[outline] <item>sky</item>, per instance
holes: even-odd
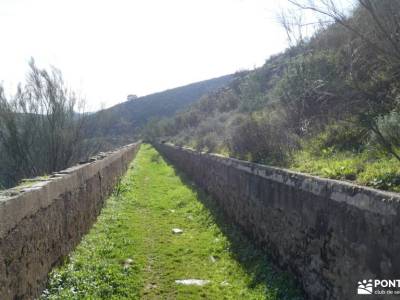
[[[27,73],[29,60],[32,56],[39,67],[54,66],[61,70],[68,85],[86,99],[88,111],[93,111],[125,101],[128,94],[145,95],[198,81],[232,73],[239,70],[250,69],[261,66],[270,55],[280,52],[287,47],[286,34],[276,20],[276,16],[280,9],[286,5],[286,0],[104,0],[0,0],[0,30],[2,42],[0,49],[0,79],[8,94],[12,94],[18,82],[23,82]]]

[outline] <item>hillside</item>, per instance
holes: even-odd
[[[204,95],[220,88],[230,83],[233,79],[235,75],[224,76],[194,83],[188,85],[141,97],[121,103],[112,107],[98,112],[90,116],[87,129],[87,135],[90,137],[100,138],[109,143],[113,143],[114,148],[117,144],[123,144],[130,140],[135,140],[139,134],[141,127],[152,119],[172,116],[176,112],[185,108],[191,104],[199,100],[200,97]]]
[[[300,41],[282,53],[272,57],[261,67],[246,74],[223,89],[204,97],[185,111],[178,113],[175,117],[148,124],[145,135],[150,139],[164,139],[177,144],[190,146],[199,150],[215,152],[256,162],[286,167],[331,178],[349,180],[382,189],[400,191],[400,72],[400,59],[399,16],[393,13],[400,10],[400,1],[385,0],[380,2],[360,1],[348,17],[340,15],[327,1],[316,7],[298,6],[329,17],[310,39]]]
[[[82,109],[81,101],[73,91],[65,87],[61,72],[55,69],[46,70],[38,68],[32,58],[27,80],[21,84],[18,93],[7,98],[0,83],[0,189],[12,187],[21,182],[22,179],[45,175],[60,170],[80,161],[85,161],[92,155],[101,151],[106,151],[131,142],[139,138],[141,130],[145,123],[154,118],[166,117],[171,116],[177,111],[183,109],[207,93],[214,91],[228,84],[234,79],[236,75],[228,75],[172,89],[162,92],[130,100],[107,109],[91,114],[85,113]]]

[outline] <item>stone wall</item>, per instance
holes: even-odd
[[[344,182],[310,176],[282,169],[265,166],[211,154],[205,154],[167,144],[159,144],[155,147],[171,162],[183,171],[201,187],[211,194],[224,210],[226,214],[263,245],[279,265],[295,274],[309,299],[356,299],[363,296],[356,296],[358,281],[365,279],[400,279],[400,241],[399,194],[384,192]],[[374,295],[372,299],[387,299],[381,296]]]
[[[33,183],[29,186],[24,186],[4,191],[0,195],[0,299],[4,300],[13,299],[32,299],[40,294],[46,283],[47,276],[50,270],[54,266],[78,244],[84,234],[88,232],[100,212],[105,200],[112,190],[118,179],[127,169],[139,148],[140,143],[129,145],[115,151],[101,154],[86,162],[54,174],[47,179],[43,179]]]

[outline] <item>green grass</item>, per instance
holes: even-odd
[[[295,154],[290,167],[295,170],[328,178],[353,181],[359,184],[368,186],[379,189],[397,192],[400,192],[400,162],[394,158],[392,158],[382,155],[370,154],[366,152],[362,153],[342,152],[336,152],[322,153],[319,155],[313,154],[306,150],[304,150]]]
[[[90,232],[62,265],[51,273],[48,286],[40,299],[289,299],[303,299],[290,276],[274,268],[265,254],[256,247],[235,226],[224,220],[221,212],[210,198],[195,188],[193,184],[178,173],[150,146],[143,145],[128,172],[109,199],[98,220]],[[201,287],[176,285],[174,280],[190,278],[210,280],[210,284]],[[179,236],[171,233],[172,228],[179,228],[184,231]]]

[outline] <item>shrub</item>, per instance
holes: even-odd
[[[386,140],[396,147],[400,147],[400,113],[394,111],[386,115],[378,117],[376,123],[378,128],[380,132]],[[379,145],[378,137],[377,137],[376,133],[372,133],[372,141]]]
[[[94,152],[96,145],[89,143],[85,140],[84,131],[88,116],[84,111],[84,102],[76,96],[74,92],[69,90],[64,83],[61,71],[54,68],[50,71],[38,68],[32,59],[30,63],[30,69],[25,84],[19,86],[15,95],[7,98],[0,84],[0,149],[1,153],[0,164],[0,175],[4,184],[11,186],[23,178],[28,178],[48,174],[65,168],[80,160],[85,159]]]
[[[298,146],[297,137],[288,130],[284,117],[276,112],[270,113],[253,114],[248,118],[244,118],[242,122],[232,131],[228,146],[231,154],[239,157],[243,159],[248,159],[257,162],[273,164],[284,164],[287,159],[290,152]]]
[[[200,137],[196,145],[196,149],[200,151],[215,152],[219,144],[219,140],[217,134],[214,132],[209,132],[204,136]]]
[[[344,122],[338,122],[329,125],[320,133],[306,140],[303,144],[303,148],[317,156],[326,155],[330,155],[335,152],[349,151],[355,153],[360,152],[364,149],[365,145],[368,140],[368,131],[360,127],[354,123]]]
[[[275,86],[273,94],[278,99],[280,104],[286,112],[288,124],[297,134],[304,135],[310,131],[310,128],[328,123],[331,118],[337,119],[338,115],[343,115],[344,107],[347,104],[342,95],[345,88],[345,83],[340,78],[340,73],[338,69],[338,59],[336,55],[328,51],[320,51],[312,54],[301,54],[288,63],[287,69],[281,80]]]

